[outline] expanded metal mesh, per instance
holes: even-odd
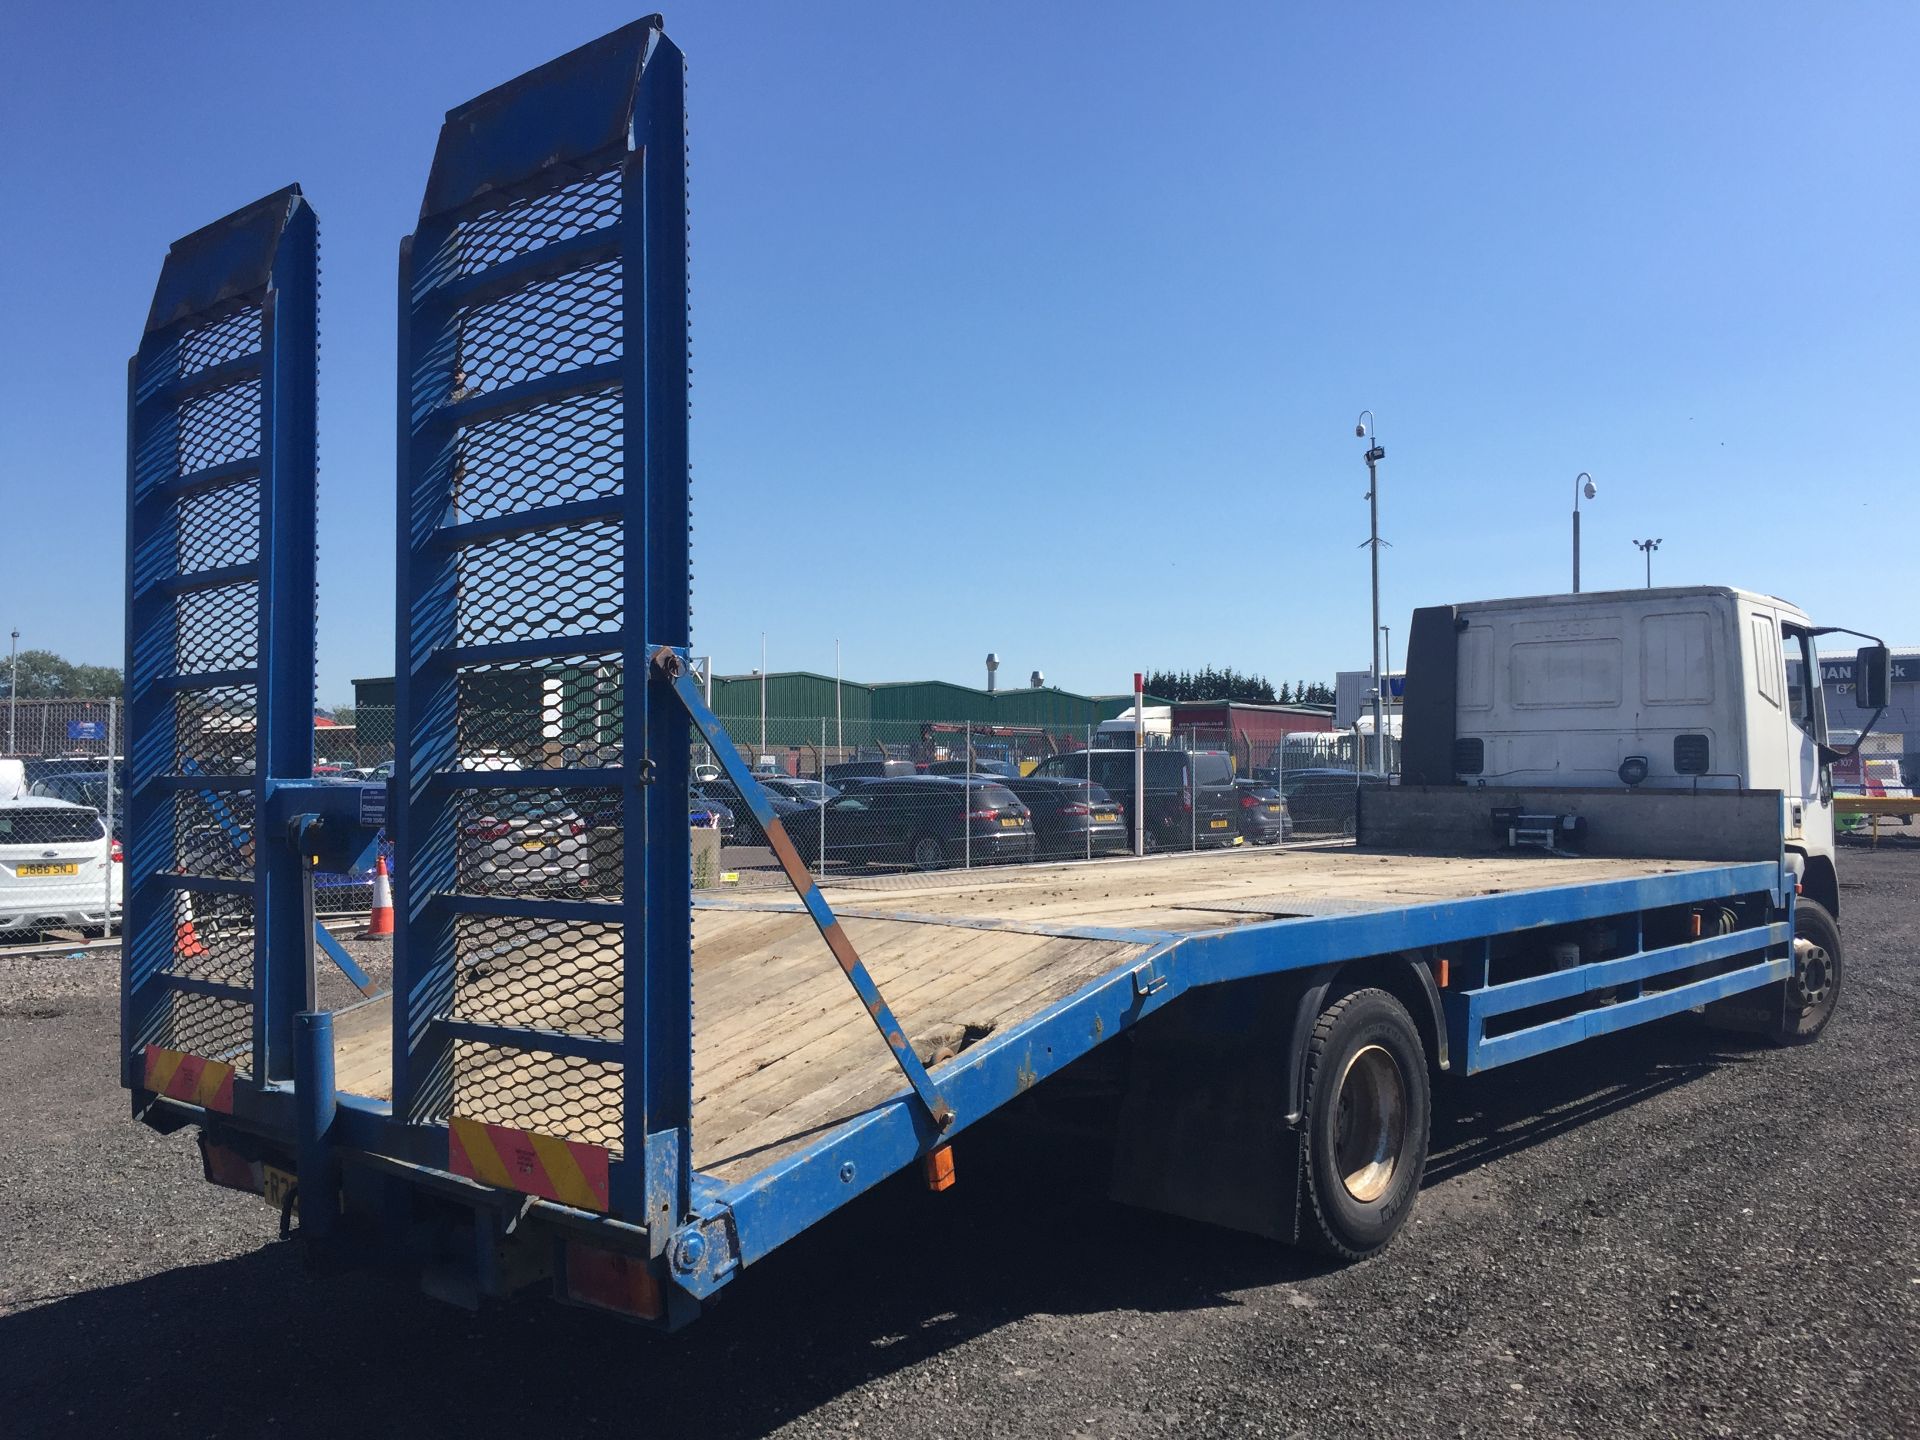
[[[175,748],[170,767],[174,774],[244,774],[252,771],[256,699],[254,686],[221,686],[179,692],[173,699]]]
[[[186,675],[252,667],[258,655],[258,587],[252,581],[189,592],[177,598],[175,609],[175,674]]]
[[[253,957],[253,906],[250,898],[242,896],[201,894],[178,892],[174,903],[176,932],[171,972],[178,975],[243,987],[251,984]]]
[[[617,652],[465,667],[456,676],[456,737],[461,766],[468,769],[531,768],[600,768],[620,762],[623,718],[623,667]]]
[[[453,501],[456,520],[470,521],[542,506],[616,495],[622,491],[624,430],[621,394],[616,391],[569,398],[467,427],[460,436]]]
[[[449,819],[455,834],[455,887],[465,895],[564,898],[614,897],[621,893],[621,793],[616,789],[504,788],[457,790],[449,800]]]
[[[513,784],[525,772],[595,770],[622,763],[624,655],[612,639],[625,625],[624,525],[610,519],[579,522],[463,545],[455,555],[452,642],[463,647],[577,639],[577,648],[559,656],[462,666],[452,680],[453,769],[463,772],[447,797],[444,821],[422,844],[436,848],[455,896],[594,902],[622,896],[624,793],[617,785]],[[480,917],[458,912],[452,918],[455,963],[452,1017],[527,1032],[525,1046],[455,1043],[451,1110],[463,1116],[616,1147],[620,1144],[620,1067],[543,1053],[538,1032],[555,1030],[607,1039],[618,1037],[625,995],[621,926],[613,921]],[[449,489],[440,504],[449,523],[473,522],[620,495],[624,482],[624,396],[617,387],[601,386],[456,427]],[[617,258],[584,265],[458,310],[453,326],[454,402],[618,359],[625,349],[622,268]],[[619,221],[622,177],[617,167],[459,221],[453,237],[454,270],[464,277]]]
[[[227,881],[253,879],[256,817],[254,790],[224,777],[250,777],[256,769],[258,686],[250,683],[179,689],[172,699],[174,747],[163,763],[172,775],[208,778],[207,786],[168,791],[154,820],[171,835],[169,872]],[[171,938],[167,975],[246,988],[252,986],[256,919],[253,897],[174,889],[169,897]],[[173,675],[186,677],[252,668],[259,661],[259,586],[248,581],[189,591],[173,598]],[[184,577],[260,559],[262,490],[257,474],[184,496],[174,503],[174,573]],[[189,476],[215,466],[260,459],[262,440],[262,382],[252,377],[188,398],[179,405],[174,427],[176,476]],[[242,1000],[176,991],[168,1000],[166,1046],[251,1069],[252,1004]],[[254,304],[193,329],[174,352],[182,377],[243,359],[263,345],[263,312]]]
[[[260,454],[261,412],[261,393],[259,380],[247,380],[189,399],[180,406],[177,422],[177,455],[180,474],[190,474],[215,466],[253,458]]]
[[[622,1066],[522,1049],[457,1040],[454,1045],[452,1112],[468,1118],[619,1149],[622,1141]]]
[[[178,354],[179,374],[184,377],[190,376],[205,368],[239,359],[259,349],[261,344],[261,311],[256,307],[249,306],[225,317],[211,321],[188,332],[181,341]]]
[[[619,261],[614,260],[537,283],[469,311],[463,320],[456,382],[468,394],[486,393],[545,374],[588,366],[619,357],[623,349],[622,291]]]
[[[260,495],[258,479],[249,479],[183,498],[176,508],[176,561],[178,572],[183,575],[250,562],[258,558],[260,529]]]
[[[503,641],[597,634],[618,629],[623,622],[623,558],[620,525],[609,521],[509,537],[465,548],[460,555],[457,618],[460,643],[474,645]]]
[[[218,997],[186,992],[176,992],[171,996],[167,1047],[233,1065],[242,1072],[252,1069],[251,1039],[251,1005]]]
[[[547,245],[617,223],[620,211],[621,170],[616,167],[579,179],[548,193],[521,199],[488,213],[461,221],[456,230],[454,240],[459,275],[472,275]]]
[[[490,1024],[528,1027],[607,1037],[618,1037],[622,1028],[622,925],[527,919],[502,920],[461,915],[455,925],[456,968],[454,1010],[456,1018]]]
[[[175,868],[184,873],[227,879],[250,879],[254,860],[254,796],[250,790],[195,790],[177,792],[173,797],[173,841]]]

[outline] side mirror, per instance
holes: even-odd
[[[1857,653],[1855,665],[1855,704],[1860,709],[1877,711],[1885,708],[1889,702],[1892,677],[1892,663],[1890,650],[1885,645],[1874,645],[1861,648]]]

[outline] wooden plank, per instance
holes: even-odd
[[[1686,862],[1491,854],[1460,857],[1340,849],[1231,852],[835,883],[827,895],[838,910],[863,912],[842,922],[910,1037],[971,1022],[1003,1031],[1142,953],[1144,944],[1034,934],[1019,925],[1189,931],[1223,929],[1276,915],[1334,913],[1670,872]],[[805,913],[723,908],[697,910],[693,933],[695,1110],[695,1163],[730,1179],[752,1173],[820,1131],[905,1090],[904,1079]],[[616,1000],[620,981],[605,965],[567,971],[565,934],[556,934],[542,961],[504,959],[490,994],[466,996],[469,1014],[506,1023],[558,1018],[584,1003]],[[617,1097],[552,1093],[550,1080],[529,1086],[541,1060],[498,1057],[471,1065],[462,1090],[522,1087],[548,1123],[572,1134],[618,1135]],[[343,1089],[384,1099],[390,1092],[390,1005],[382,999],[336,1017],[336,1071]],[[923,922],[941,917],[1007,928]],[[890,909],[922,919],[882,919]]]

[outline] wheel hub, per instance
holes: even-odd
[[[1336,1100],[1334,1150],[1335,1165],[1345,1189],[1357,1202],[1372,1203],[1386,1192],[1394,1176],[1405,1139],[1407,1107],[1406,1082],[1394,1057],[1381,1045],[1367,1045],[1355,1053],[1341,1074]]]
[[[1802,1008],[1816,1008],[1824,1002],[1833,983],[1833,967],[1831,957],[1824,948],[1809,941],[1801,939],[1795,942],[1796,967],[1793,982],[1796,1002]]]

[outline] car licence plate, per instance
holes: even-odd
[[[528,851],[539,851],[546,848],[545,842],[537,840],[529,840],[521,843],[521,849]]]
[[[1214,819],[1210,821],[1210,827],[1214,829],[1227,829],[1230,823],[1225,819]]]
[[[1109,823],[1116,822],[1119,818],[1117,812],[1096,812],[1093,819],[1098,823]]]
[[[1268,814],[1276,814],[1281,813],[1281,806],[1274,804],[1270,804],[1265,807]]]
[[[1023,821],[1017,818],[1001,818],[1000,822],[1001,828],[1011,828],[1016,829],[1022,827]]]
[[[296,1179],[295,1175],[270,1165],[261,1166],[262,1176],[262,1195],[268,1204],[277,1210],[284,1209],[287,1198],[295,1187]]]
[[[30,864],[17,866],[16,875],[22,878],[35,878],[78,875],[79,863],[65,863],[63,864]]]

